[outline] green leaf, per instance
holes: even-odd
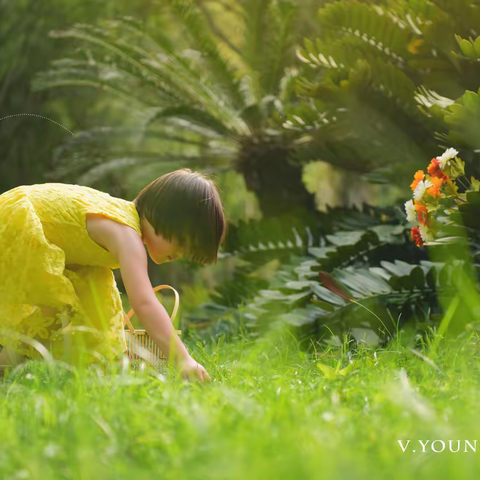
[[[304,311],[298,311],[290,312],[282,314],[278,317],[278,320],[295,326],[299,326],[311,323],[315,320],[310,317],[303,312]]]
[[[335,294],[323,286],[314,284],[311,287],[314,293],[320,300],[324,300],[337,306],[342,306],[348,303],[345,299]]]
[[[335,311],[335,307],[331,304],[324,301],[317,299],[319,298],[312,297],[311,302],[318,306],[324,310],[331,312]]]
[[[420,289],[424,288],[425,284],[425,275],[423,270],[420,266],[416,266],[411,272],[410,274],[410,278],[414,286]]]
[[[474,45],[475,52],[478,58],[479,56],[480,58],[480,37],[478,37],[475,41],[473,47]]]
[[[349,373],[353,371],[355,367],[354,363],[350,363],[348,366],[338,371],[338,375],[344,376],[344,377],[348,375]]]
[[[333,273],[335,280],[346,286],[352,293],[357,291],[357,295],[353,295],[356,297],[363,296],[367,296],[371,294],[371,290],[366,287],[365,282],[361,281],[364,279],[355,272],[353,272],[346,270],[342,270],[336,269]]]
[[[372,272],[377,275],[384,280],[388,282],[388,279],[389,281],[391,275],[384,269],[380,267],[369,267],[369,271]],[[388,289],[388,284],[387,287]]]
[[[441,206],[440,204],[436,205],[432,203],[428,203],[430,204],[427,204],[427,212],[432,213],[430,212],[434,212],[441,208]]]
[[[465,169],[464,171],[465,164],[462,160],[457,157],[454,160],[450,161],[450,177],[455,179],[456,178],[465,174]]]
[[[342,369],[340,369],[341,361],[339,360],[337,364],[335,369],[329,366],[319,362],[317,362],[317,366],[323,374],[325,378],[329,380],[333,380],[339,376],[343,376],[344,377],[354,370],[355,366],[354,361]]]
[[[403,241],[401,237],[405,229],[405,225],[379,225],[369,228],[369,230],[374,231],[378,237],[381,242],[392,243],[398,243]]]
[[[394,275],[400,276],[400,277],[409,275],[411,271],[415,266],[399,260],[395,260],[395,264],[387,261],[381,261],[380,263],[382,267],[389,271]]]
[[[467,57],[473,59],[475,59],[477,55],[476,54],[475,49],[471,42],[468,41],[468,40],[462,39],[459,42],[459,44],[463,54]]]
[[[325,259],[329,258],[328,253],[335,252],[336,248],[332,246],[328,246],[330,247],[310,247],[308,250],[310,254],[319,259]]]
[[[311,281],[290,281],[285,283],[285,288],[286,288],[294,290],[302,290],[302,289],[310,287],[313,282]]]
[[[445,191],[448,195],[452,195],[456,196],[458,192],[458,187],[455,183],[451,182],[448,182],[445,187]]]
[[[365,231],[351,231],[345,232],[341,231],[343,232],[338,232],[333,235],[327,235],[326,238],[332,243],[336,246],[349,245],[355,244],[361,239],[364,234],[365,236]]]
[[[480,181],[476,179],[472,176],[471,177],[471,181],[472,189],[475,191],[480,191]]]
[[[399,277],[398,281],[400,287],[405,289],[408,290],[412,290],[414,285],[412,280],[410,276],[401,276],[403,277]]]
[[[469,204],[474,205],[480,205],[480,192],[475,191],[467,192],[467,200]]]
[[[435,288],[436,284],[437,272],[437,270],[435,266],[432,266],[428,271],[428,272],[426,276],[427,285],[431,288]]]
[[[363,279],[361,280],[368,284],[371,290],[376,293],[386,293],[390,291],[390,288],[388,284],[382,276],[375,273],[372,269],[368,270],[364,269],[359,269],[358,273],[362,275]]]
[[[467,90],[463,96],[463,102],[468,111],[475,115],[480,115],[480,98],[475,92],[469,91]]]
[[[317,366],[322,373],[323,373],[324,377],[330,380],[335,379],[337,375],[334,369],[331,367],[322,363],[318,362]]]

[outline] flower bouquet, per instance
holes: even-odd
[[[465,163],[457,156],[459,152],[452,148],[448,148],[441,157],[432,159],[426,175],[422,169],[416,172],[411,187],[413,194],[413,199],[406,202],[405,207],[407,220],[411,222],[418,222],[418,226],[411,228],[411,236],[417,246],[444,243],[453,237],[436,238],[441,236],[438,232],[447,230],[445,221],[458,219],[458,214],[467,212],[469,210],[464,208],[472,199],[479,199],[480,182],[472,176],[469,181],[465,175]],[[458,192],[458,183],[466,190],[462,193]],[[475,197],[470,197],[470,192],[477,192]]]

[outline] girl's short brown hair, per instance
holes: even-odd
[[[185,257],[195,262],[205,264],[216,263],[218,251],[225,238],[226,230],[226,222],[223,206],[218,192],[216,183],[205,175],[187,168],[183,168],[164,175],[151,182],[141,190],[134,200],[140,219],[144,218],[152,225],[157,235],[161,234],[168,242],[174,237],[185,251]]]

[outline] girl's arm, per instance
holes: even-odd
[[[118,260],[120,267],[122,279],[124,283],[130,303],[137,316],[151,338],[166,355],[170,359],[177,365],[182,362],[188,362],[191,358],[186,348],[176,333],[171,320],[166,310],[156,297],[148,275],[147,267],[148,263],[147,255],[141,237],[130,227],[112,221],[105,224],[101,234],[103,244]]]

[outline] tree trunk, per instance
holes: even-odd
[[[237,169],[245,178],[247,190],[254,192],[258,200],[260,209],[264,217],[277,217],[285,215],[303,216],[307,217],[316,213],[315,196],[307,190],[302,180],[302,166],[289,159],[289,150],[282,146],[278,146],[261,152],[250,152],[246,148],[242,153],[243,161],[239,162]]]

